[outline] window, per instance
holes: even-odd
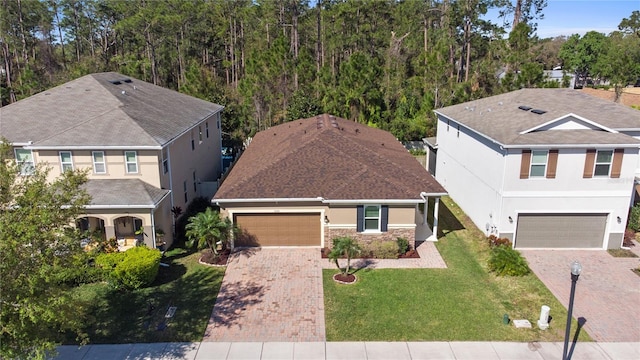
[[[135,151],[125,151],[125,156],[126,172],[129,173],[138,173],[137,154]]]
[[[450,125],[450,121],[451,120],[447,119],[447,131],[449,131]]]
[[[529,177],[544,177],[546,174],[548,151],[544,150],[533,150],[531,156],[531,161]]]
[[[206,138],[209,138],[209,124],[207,121],[205,124]]]
[[[190,133],[191,139],[191,147],[192,151],[195,150],[195,142],[194,138],[193,129]]]
[[[193,171],[192,175],[193,181],[193,186],[194,192],[198,193],[197,192],[197,186],[196,171]]]
[[[105,156],[103,151],[93,151],[92,153],[93,161],[93,165],[94,173],[97,174],[104,174],[106,173],[106,169]]]
[[[361,205],[357,207],[357,232],[386,232],[388,227],[388,205]]]
[[[166,147],[162,149],[162,155],[163,173],[165,174],[167,173],[169,169],[168,156],[168,147],[167,149]]]
[[[457,128],[457,136],[459,139],[460,131],[460,126],[458,123]]]
[[[20,175],[32,175],[35,170],[35,164],[32,151],[27,149],[15,149],[15,154],[16,160],[20,168]]]
[[[188,202],[188,195],[187,184],[187,180],[183,181],[184,200],[185,204]]]
[[[68,171],[72,171],[73,169],[72,155],[70,151],[59,152],[60,157],[61,171],[63,172]]]
[[[199,139],[199,143],[202,143],[203,140],[203,136],[202,127],[200,124],[198,127]]]
[[[594,172],[594,176],[609,176],[611,167],[613,160],[613,150],[598,150],[596,155]]]

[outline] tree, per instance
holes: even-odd
[[[69,287],[59,280],[59,275],[66,269],[76,267],[75,259],[83,254],[78,233],[70,224],[84,212],[83,207],[89,203],[90,197],[80,186],[86,182],[86,173],[78,171],[67,171],[51,182],[46,181],[49,169],[40,164],[30,169],[31,175],[25,176],[19,174],[25,169],[14,161],[11,146],[5,140],[0,145],[0,250],[0,358],[43,357],[45,351],[53,349],[60,332],[75,331],[81,341],[82,319],[78,316],[77,305],[68,293]]]
[[[585,77],[590,76],[594,77],[598,75],[594,70],[599,58],[604,54],[607,38],[604,34],[594,31],[589,31],[582,38],[577,34],[572,35],[563,45],[560,50],[560,57],[563,61],[565,69],[573,71],[580,77]]]
[[[630,34],[625,35],[620,32],[615,32],[610,35],[605,52],[598,61],[596,68],[601,75],[609,80],[614,87],[615,91],[615,102],[619,101],[624,87],[630,84],[634,84],[640,76],[640,37]]]
[[[355,256],[361,252],[361,248],[355,239],[351,237],[340,237],[332,239],[333,247],[331,251],[328,256],[330,261],[334,261],[339,270],[341,270],[343,275],[347,275],[349,274],[351,258]],[[344,269],[340,268],[338,260],[341,257],[346,257],[347,261],[346,267]]]
[[[199,250],[208,247],[217,256],[219,253],[218,247],[224,249],[227,245],[231,235],[233,225],[229,218],[221,218],[219,213],[208,207],[205,211],[189,218],[189,222],[186,226],[186,235],[189,240],[186,244],[188,248],[195,245]]]

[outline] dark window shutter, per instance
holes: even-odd
[[[358,205],[357,208],[357,232],[362,232],[364,229],[364,206],[362,205]]]
[[[547,169],[546,178],[548,178],[552,179],[556,177],[557,162],[558,156],[558,150],[549,150],[548,154],[548,158]]]
[[[388,231],[388,205],[382,205],[381,208],[381,224],[380,228],[382,232],[384,232]]]
[[[529,176],[531,157],[531,150],[522,150],[522,157],[521,161],[520,178],[523,179],[527,179]]]
[[[591,178],[593,175],[596,153],[596,149],[587,149],[586,152],[585,164],[583,172],[583,178]]]
[[[612,178],[620,178],[622,162],[623,159],[624,149],[615,149],[614,152],[613,162],[612,166],[611,175]]]

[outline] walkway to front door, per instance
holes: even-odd
[[[230,258],[219,294],[204,336],[203,341],[225,341],[229,342],[256,341],[262,342],[281,341],[304,342],[325,340],[324,305],[320,251],[316,249],[305,249],[249,248],[236,253]]]

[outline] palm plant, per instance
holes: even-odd
[[[331,251],[328,256],[330,261],[334,261],[336,265],[343,275],[348,275],[350,268],[350,262],[351,258],[355,256],[361,252],[361,248],[357,241],[351,237],[340,237],[333,239],[333,247]],[[347,261],[346,268],[345,266],[344,271],[339,265],[338,260],[340,256],[346,257]]]
[[[219,212],[215,211],[208,207],[205,212],[201,212],[189,218],[189,223],[185,226],[187,239],[186,246],[189,247],[197,246],[198,250],[206,247],[210,248],[214,255],[217,256],[220,250],[224,249],[228,242],[232,233],[233,225],[229,218],[221,218]]]

